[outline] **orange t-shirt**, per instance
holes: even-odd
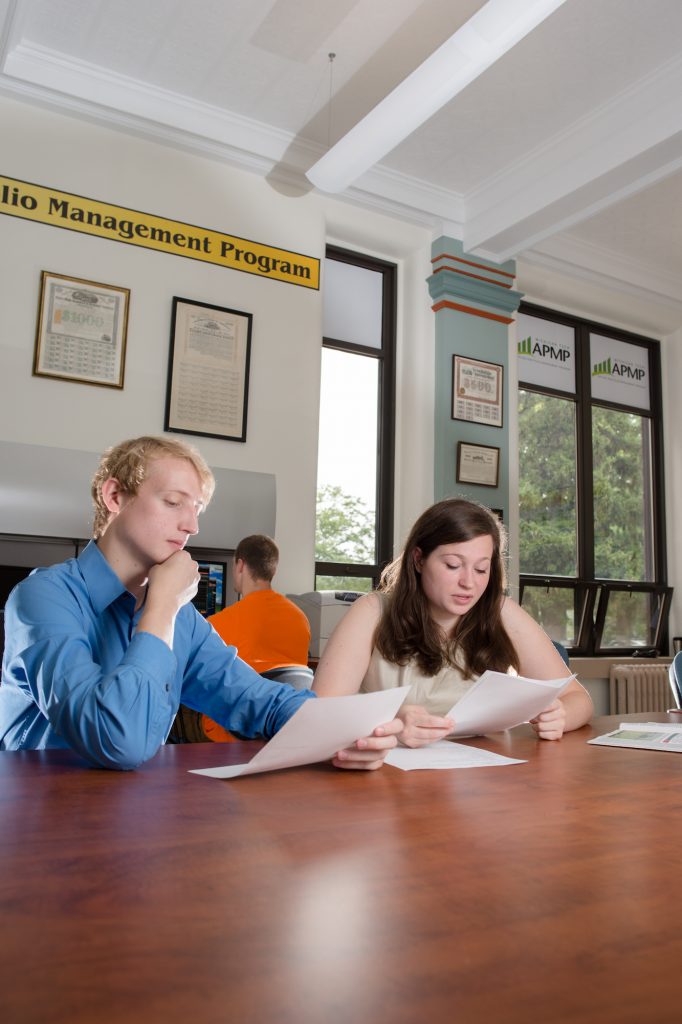
[[[226,644],[236,646],[240,658],[260,673],[283,666],[298,665],[307,665],[310,640],[310,626],[304,612],[283,595],[273,590],[263,590],[253,592],[208,619]],[[204,715],[202,721],[204,731],[211,740],[218,742],[233,739],[228,731]]]

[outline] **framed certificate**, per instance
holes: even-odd
[[[182,298],[173,297],[165,424],[165,430],[246,442],[246,433],[252,314]]]
[[[499,462],[500,448],[462,442],[458,442],[457,450],[456,481],[460,483],[470,483],[490,487],[497,487],[499,479]]]
[[[129,289],[42,271],[33,370],[33,375],[123,389],[129,297]]]
[[[503,421],[503,366],[459,355],[453,355],[453,366],[452,419],[456,419],[502,427]]]

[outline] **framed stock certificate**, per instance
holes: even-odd
[[[496,364],[454,354],[453,363],[452,418],[499,427],[503,425],[503,365]]]
[[[123,389],[129,298],[129,289],[42,271],[33,370],[33,375]]]
[[[482,486],[497,487],[499,479],[499,461],[500,449],[496,447],[458,442],[457,450],[456,481],[460,483],[470,483]]]
[[[165,430],[246,442],[246,434],[252,314],[174,296],[173,300],[165,423]]]

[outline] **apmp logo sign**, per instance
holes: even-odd
[[[594,364],[592,372],[592,377],[601,376],[614,376],[618,378],[639,382],[643,381],[646,375],[646,370],[640,366],[634,366],[630,363],[609,357],[605,360]]]
[[[518,342],[517,350],[520,355],[524,355],[534,358],[538,358],[544,361],[558,361],[563,363],[570,359],[572,354],[570,349],[565,347],[556,346],[546,339],[530,335]]]
[[[518,376],[520,381],[568,392],[575,392],[575,334],[573,328],[525,314],[519,314],[517,321],[517,340]]]
[[[649,353],[646,347],[625,342],[591,333],[590,338],[590,357],[592,389],[592,397],[647,410],[650,408],[649,366]]]

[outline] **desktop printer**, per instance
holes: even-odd
[[[286,596],[302,610],[308,619],[311,629],[310,656],[317,659],[323,652],[327,640],[352,603],[360,594],[353,591],[342,591],[321,590],[300,594],[290,594]]]

